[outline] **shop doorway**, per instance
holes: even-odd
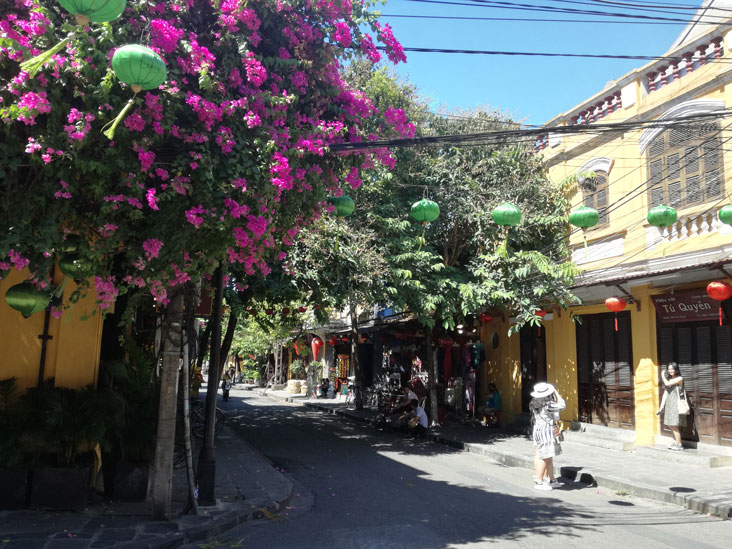
[[[576,331],[578,366],[579,419],[584,422],[618,428],[634,429],[634,391],[633,386],[631,325],[630,312],[622,312],[617,315],[618,330],[615,331],[615,314],[582,315],[582,324],[577,324]]]
[[[525,413],[529,411],[529,404],[531,400],[531,393],[535,384],[541,381],[546,381],[546,352],[545,329],[534,326],[524,325],[520,331],[520,353],[521,365],[522,409]]]
[[[676,362],[683,377],[686,390],[692,406],[692,412],[687,418],[686,426],[681,429],[683,439],[721,445],[732,446],[732,327],[728,325],[721,326],[715,321],[672,324],[660,324],[658,345],[661,367],[665,368],[672,361]],[[662,422],[662,433],[671,436],[670,431]]]

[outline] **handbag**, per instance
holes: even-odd
[[[677,387],[678,402],[677,405],[678,413],[681,415],[686,415],[690,413],[690,406],[685,392],[678,385]]]

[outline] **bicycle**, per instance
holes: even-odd
[[[205,432],[205,408],[201,403],[190,410],[190,423],[191,433],[196,440],[192,440],[195,455],[200,444],[196,442],[202,440]],[[174,450],[173,466],[177,469],[181,469],[186,467],[186,454],[183,442],[179,440],[181,437],[177,435]],[[223,428],[225,420],[225,413],[217,407],[214,426],[214,438],[218,435]]]

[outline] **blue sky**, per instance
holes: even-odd
[[[408,63],[397,66],[397,72],[411,81],[432,101],[433,110],[440,106],[468,108],[489,105],[529,124],[542,124],[602,89],[606,83],[646,63],[645,61],[491,56],[407,52]],[[554,23],[394,18],[385,17],[380,20],[391,25],[397,38],[406,47],[420,47],[538,52],[566,52],[635,55],[663,55],[684,27],[681,23],[672,25],[575,23]],[[397,14],[484,17],[512,17],[598,19],[592,16],[525,12],[505,9],[419,3],[406,0],[389,0],[380,10],[384,14]],[[560,2],[549,0],[513,0],[518,2],[610,11],[617,11],[612,7],[577,5],[582,3]],[[694,0],[674,0],[673,4],[695,6]],[[664,14],[667,18],[681,16]]]

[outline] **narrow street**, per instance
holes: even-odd
[[[282,516],[240,526],[219,536],[221,547],[274,548],[418,548],[507,546],[542,547],[560,544],[565,547],[728,547],[732,522],[598,488],[575,484],[550,492],[534,491],[530,470],[505,467],[489,459],[458,451],[446,446],[382,432],[297,405],[284,404],[251,392],[234,390],[230,402],[221,404],[237,433],[265,455],[297,484],[290,509]]]

